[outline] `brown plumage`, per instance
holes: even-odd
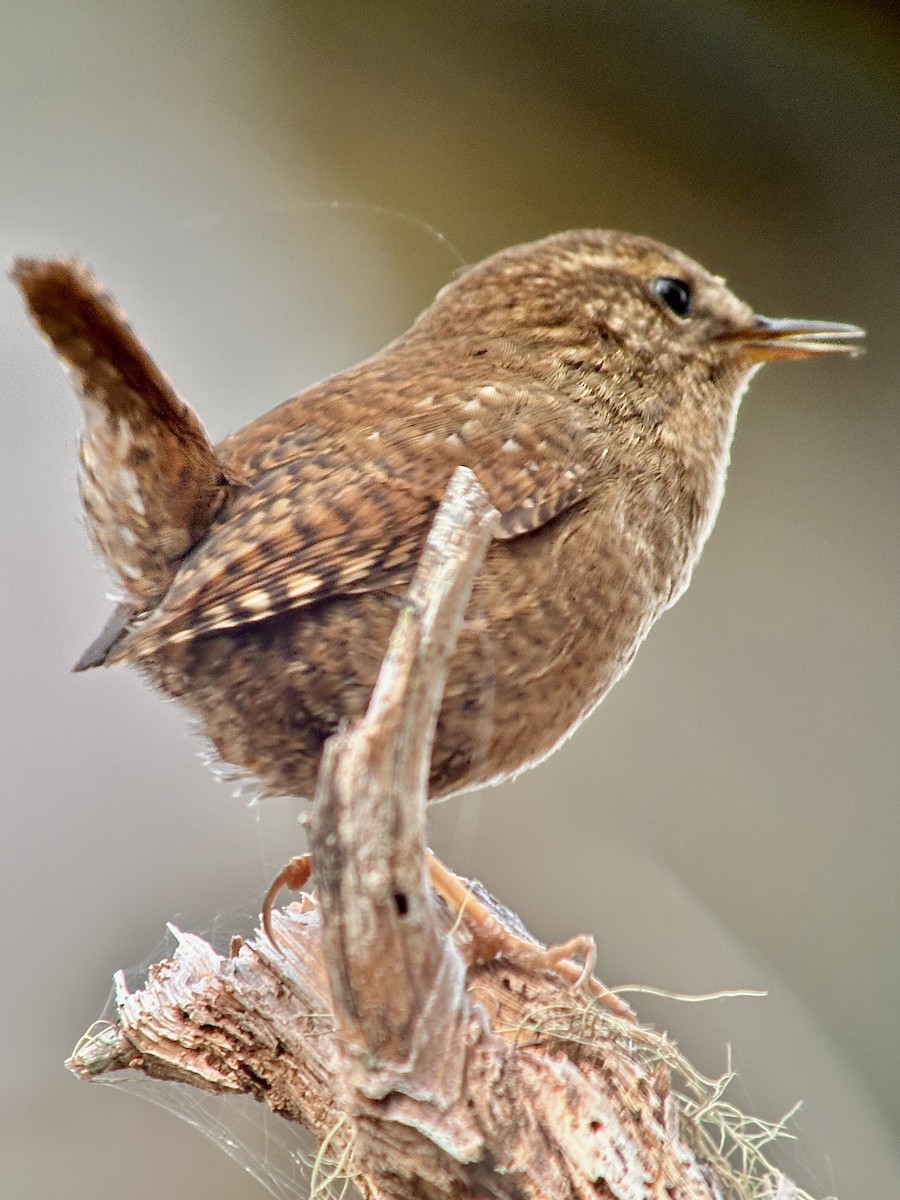
[[[312,795],[321,746],[342,719],[363,713],[397,612],[438,503],[456,465],[471,466],[501,514],[499,531],[477,581],[448,678],[432,762],[431,794],[443,795],[503,778],[544,757],[573,729],[623,673],[651,625],[684,589],[719,507],[738,402],[754,369],[764,360],[853,351],[854,326],[761,319],[697,264],[648,238],[581,230],[510,249],[476,266],[443,290],[407,333],[373,358],[298,395],[212,448],[196,416],[178,397],[86,270],[73,261],[20,260],[13,273],[40,328],[74,375],[88,416],[81,452],[81,493],[92,537],[121,582],[125,598],[78,666],[128,663],[195,713],[224,761],[258,778],[262,792]]]

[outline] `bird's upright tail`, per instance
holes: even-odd
[[[152,607],[167,591],[183,557],[204,536],[226,497],[229,484],[208,437],[195,413],[177,394],[130,329],[121,311],[82,264],[72,259],[18,259],[11,271],[33,318],[75,381],[85,411],[85,427],[80,448],[80,493],[91,537],[125,589],[124,609],[135,615]]]

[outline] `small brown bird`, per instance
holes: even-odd
[[[625,671],[652,624],[683,593],[719,508],[739,400],[753,372],[766,360],[854,352],[854,326],[804,321],[773,321],[755,315],[716,278],[680,254],[644,237],[580,230],[509,249],[467,271],[443,290],[410,330],[374,357],[303,392],[215,446],[86,269],[73,260],[20,260],[12,271],[37,323],[74,377],[86,410],[79,485],[91,535],[123,588],[123,600],[75,669],[126,662],[197,716],[223,761],[256,778],[262,794],[312,795],[322,745],[343,719],[364,711],[399,607],[449,477],[460,463],[472,468],[501,514],[498,531],[477,581],[448,678],[433,754],[430,794],[442,796],[505,778],[545,757],[577,726]]]

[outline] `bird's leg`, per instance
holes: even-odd
[[[474,893],[428,849],[427,866],[431,886],[466,926],[470,936],[467,956],[471,964],[486,963],[499,956],[526,970],[551,970],[577,989],[582,989],[589,995],[598,999],[616,1016],[633,1021],[634,1015],[630,1007],[592,975],[597,956],[594,939],[586,934],[549,947],[542,947],[512,932]],[[267,892],[262,909],[262,924],[269,941],[277,947],[271,916],[278,893],[284,888],[294,891],[301,891],[312,874],[312,855],[304,854],[291,859],[274,879]]]
[[[279,892],[284,888],[296,892],[301,891],[309,879],[312,871],[312,856],[308,853],[293,858],[283,867],[271,884],[266,894],[262,910],[262,922],[263,928],[271,944],[277,948],[277,943],[271,921],[272,909]]]
[[[576,936],[562,943],[545,948],[515,934],[454,874],[429,850],[427,854],[427,866],[432,887],[467,926],[471,937],[469,956],[472,963],[488,962],[499,955],[527,970],[551,970],[575,988],[583,989],[590,995],[597,998],[618,1017],[633,1021],[634,1015],[630,1007],[592,975],[596,959],[596,946],[593,938],[587,935]]]

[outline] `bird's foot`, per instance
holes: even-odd
[[[265,896],[262,911],[262,922],[263,928],[271,944],[277,948],[277,942],[272,925],[271,916],[275,901],[280,891],[285,888],[295,892],[300,892],[310,878],[312,871],[312,856],[308,853],[293,858],[283,867],[271,884]]]
[[[471,963],[486,963],[499,956],[527,970],[548,970],[554,972],[573,987],[600,1001],[615,1015],[625,1020],[635,1020],[634,1014],[630,1007],[592,975],[596,961],[596,947],[593,937],[581,935],[549,947],[543,947],[515,933],[463,882],[428,850],[427,859],[430,881],[433,888],[466,925],[470,936],[468,956]]]

